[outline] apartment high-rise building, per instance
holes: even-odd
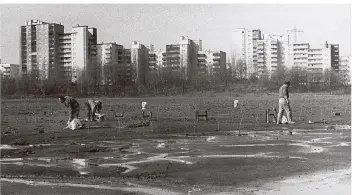
[[[259,76],[263,76],[264,75],[268,76],[268,78],[272,78],[275,74],[278,69],[279,66],[283,65],[283,54],[284,56],[283,48],[282,44],[283,36],[280,35],[264,34],[263,39],[257,41],[257,54],[258,58],[257,63],[257,72]]]
[[[94,75],[97,63],[97,54],[96,50],[97,38],[97,28],[91,28],[87,26],[82,26],[78,25],[72,28],[72,32],[68,33],[62,33],[59,37],[59,47],[60,51],[59,56],[60,61],[59,61],[61,69],[64,75],[67,80],[76,83],[82,75],[84,79],[88,79]]]
[[[153,73],[158,71],[159,68],[158,63],[158,52],[154,50],[154,45],[150,44],[151,45],[146,46],[148,50],[149,56],[149,68],[148,66],[149,72],[153,72]]]
[[[254,30],[250,29],[241,29],[240,34],[236,33],[235,35],[237,36],[241,36],[240,41],[241,39],[241,48],[239,60],[240,59],[245,62],[246,68],[246,77],[249,78],[252,74],[257,73],[258,69],[258,51],[257,49],[259,40],[262,40],[262,32],[258,29]]]
[[[62,74],[63,77],[67,80],[71,81],[72,79],[72,45],[71,47],[72,41],[72,34],[74,33],[64,33],[60,35],[59,40],[59,62]]]
[[[298,67],[307,68],[308,66],[308,51],[310,48],[310,47],[309,43],[293,43],[295,44],[290,44],[286,46],[285,55],[285,65],[290,68],[293,67]]]
[[[201,51],[199,51],[197,57],[198,55],[198,63],[197,72],[199,77],[204,77],[208,76],[207,61],[207,54],[205,52]]]
[[[156,66],[158,67],[159,73],[161,69],[166,67],[166,51],[162,50],[158,50],[154,52],[156,56]]]
[[[97,68],[96,70],[100,72],[99,77],[100,83],[103,85],[107,84],[111,85],[112,80],[113,78],[111,77],[117,77],[118,72],[120,72],[122,68],[123,65],[124,67],[123,54],[123,46],[115,43],[102,43],[96,45],[97,57]]]
[[[34,70],[38,71],[40,79],[54,79],[58,77],[61,69],[59,61],[60,61],[59,46],[59,39],[60,35],[64,33],[64,26],[60,24],[44,22],[39,20],[26,20],[25,25],[20,27],[20,38],[21,42],[20,51],[20,57],[21,73],[26,74]]]
[[[154,52],[149,51],[149,64],[148,68],[149,72],[154,72],[158,70],[157,61],[157,57],[158,57],[156,53]]]
[[[320,83],[324,82],[324,69],[325,71],[328,67],[327,64],[329,56],[328,57],[327,52],[328,50],[321,48],[316,49],[312,48],[311,47],[308,51],[308,65],[307,69],[308,81],[311,83]]]
[[[331,52],[331,67],[334,71],[338,72],[339,70],[339,44],[328,44],[326,41],[326,47],[329,48],[330,48]]]
[[[200,49],[200,45],[198,45],[192,40],[185,36],[181,36],[180,39],[179,44],[174,44],[166,45],[166,53],[165,51],[166,57],[166,66],[165,68],[172,73],[172,75],[179,77],[186,80],[191,80],[197,74],[198,60],[198,50]]]
[[[188,37],[182,36],[181,35],[179,44],[180,46],[180,59],[179,59],[181,71],[181,75],[183,79],[190,80],[195,76],[198,62],[198,55],[197,57],[199,47],[190,39]]]
[[[123,49],[123,57],[125,65],[125,79],[124,79],[126,83],[131,83],[133,80],[133,76],[132,78],[133,74],[131,56],[131,49]]]
[[[350,68],[351,64],[351,57],[349,56],[340,56],[339,71],[339,79],[341,83],[345,85],[350,84],[351,84],[351,72]]]
[[[318,48],[310,48],[308,51],[308,65],[307,70],[308,78],[308,82],[313,83],[323,83],[326,78],[325,71],[327,70],[332,71],[336,73],[338,73],[339,69],[339,45],[325,43],[322,47]],[[336,61],[337,58],[337,63]]]
[[[82,26],[78,25],[72,28],[71,50],[72,52],[72,81],[75,82],[79,79],[80,76],[84,76],[86,80],[90,78],[88,77],[95,72],[91,72],[96,64],[96,50],[95,46],[97,43],[97,28],[90,28],[87,26]]]
[[[20,72],[21,68],[20,65],[16,64],[10,64],[4,63],[0,63],[0,70],[1,76],[9,78],[16,79],[20,77]]]
[[[214,79],[219,80],[224,78],[226,74],[226,53],[222,51],[205,51],[204,53],[206,56],[206,60],[205,58],[207,70],[207,75],[213,78]]]
[[[166,71],[170,70],[173,75],[180,75],[177,73],[180,73],[180,52],[180,45],[178,44],[173,44],[169,45],[166,45],[166,50],[165,55],[166,53],[165,59],[166,57],[165,64],[166,62],[165,68],[168,70]]]
[[[131,52],[131,61],[133,72],[133,80],[137,83],[141,84],[145,84],[148,76],[149,68],[149,54],[148,50],[144,45],[137,41],[133,41],[132,43]]]

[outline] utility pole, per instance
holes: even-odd
[[[290,30],[287,31],[293,33],[294,37],[294,43],[298,42],[297,41],[297,33],[302,32],[303,34],[304,31],[297,29],[295,25],[294,28]],[[289,44],[289,39],[288,42]]]

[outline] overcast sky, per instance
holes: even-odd
[[[203,49],[222,50],[229,56],[232,45],[232,32],[238,28],[251,28],[260,29],[265,32],[285,33],[295,26],[305,32],[298,37],[302,40],[308,41],[314,45],[322,44],[326,41],[333,43],[340,44],[340,55],[349,55],[351,51],[351,5],[273,5],[248,4],[238,5],[234,4],[222,5],[211,4],[195,5],[144,5],[140,4],[132,5],[120,5],[116,4],[108,5],[23,5],[0,5],[0,32],[1,44],[0,59],[5,63],[19,63],[19,52],[20,32],[19,27],[24,24],[25,20],[35,19],[64,24],[66,32],[70,32],[72,26],[79,24],[98,28],[98,42],[115,42],[127,48],[131,48],[131,42],[135,40],[147,45],[154,44],[157,49],[165,49],[165,44],[176,44],[182,35],[188,36],[192,39],[203,39]]]

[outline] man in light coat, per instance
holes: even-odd
[[[289,99],[289,94],[288,89],[290,85],[290,83],[291,82],[287,81],[280,87],[279,92],[279,109],[277,121],[277,124],[281,124],[282,117],[283,115],[283,111],[285,110],[287,117],[287,122],[288,124],[292,124],[296,123],[292,121],[292,116]]]

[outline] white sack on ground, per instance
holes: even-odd
[[[72,130],[76,130],[81,128],[82,126],[82,125],[79,119],[74,119],[68,124],[67,128],[71,129]]]

